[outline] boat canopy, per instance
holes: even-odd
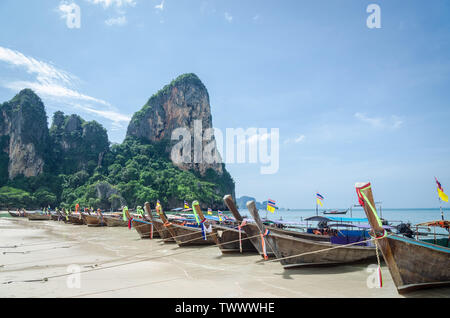
[[[366,229],[370,229],[371,228],[370,224],[355,224],[337,223],[333,223],[335,224],[330,224],[327,226],[332,227],[354,227]],[[395,227],[385,225],[381,226],[385,229],[392,229]]]
[[[310,217],[303,220],[308,221],[325,221],[327,222],[332,221],[331,218],[327,217],[319,216],[312,216],[314,217]]]
[[[416,225],[419,226],[423,226],[436,227],[449,228],[450,226],[450,221],[446,220],[437,220],[439,221],[434,221],[426,222],[418,224]]]

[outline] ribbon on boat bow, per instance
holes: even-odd
[[[268,254],[267,256],[266,246],[265,242],[264,237],[268,236],[270,232],[267,228],[264,233],[265,234],[261,233],[260,232],[261,237],[261,241],[263,254],[265,260],[268,260]]]
[[[205,217],[200,223],[201,228],[202,232],[203,240],[205,240],[206,242],[207,238],[205,225],[206,219]]]
[[[239,233],[239,237],[240,253],[244,252],[242,250],[242,238],[241,231],[242,227],[244,227],[247,223],[247,222],[245,219],[238,227]]]

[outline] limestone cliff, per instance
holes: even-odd
[[[98,166],[101,166],[104,154],[109,150],[109,143],[106,130],[98,123],[94,121],[87,122],[77,115],[66,116],[63,112],[58,111],[54,113],[52,125],[50,129],[50,134],[53,144],[54,161],[58,163],[59,170],[64,173],[71,173],[80,170],[85,170],[90,172]]]
[[[184,170],[194,170],[204,176],[209,168],[220,175],[224,174],[220,156],[215,146],[215,141],[213,136],[210,140],[203,140],[201,149],[205,149],[209,143],[214,145],[210,151],[218,157],[215,163],[207,163],[201,158],[195,164],[194,151],[194,122],[201,123],[202,136],[206,129],[212,129],[212,119],[209,95],[205,86],[195,74],[185,74],[180,76],[153,96],[141,110],[134,115],[128,128],[127,135],[147,140],[154,143],[163,141],[167,141],[169,145],[173,146],[175,142],[171,141],[172,133],[176,128],[186,128],[190,130],[192,138],[191,147],[191,157],[192,161],[188,163],[174,161],[175,165]],[[166,150],[170,153],[170,147]]]
[[[3,103],[0,107],[0,136],[2,139],[2,152],[8,156],[8,178],[12,179],[19,175],[30,177],[39,175],[44,169],[45,158],[48,149],[49,133],[47,123],[47,119],[44,106],[40,98],[29,89],[25,89],[15,96],[11,101]]]

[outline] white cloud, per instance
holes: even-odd
[[[121,26],[127,24],[127,20],[125,16],[126,14],[126,9],[129,7],[136,7],[137,1],[135,0],[84,0],[91,4],[96,5],[101,5],[105,10],[113,8],[121,16],[116,18],[112,18],[105,20],[105,24],[109,26],[114,26],[112,25]]]
[[[20,52],[5,48],[0,46],[0,62],[4,62],[11,67],[23,69],[28,75],[34,76],[34,80],[8,80],[4,78],[1,79],[0,85],[12,90],[17,91],[27,88],[34,90],[40,96],[54,102],[62,106],[64,105],[72,110],[75,107],[117,123],[130,121],[131,117],[120,113],[109,103],[103,100],[78,92],[75,86],[79,81],[77,77],[54,66],[47,63],[25,55]]]
[[[66,1],[61,1],[58,7],[58,10],[62,19],[67,19],[71,13],[78,9],[79,9],[79,7],[76,3],[72,2],[73,3],[69,3]]]
[[[97,5],[101,5],[106,9],[112,7],[121,8],[129,6],[133,7],[136,5],[136,1],[134,0],[85,0],[92,4]]]
[[[164,0],[160,3],[162,4],[157,5],[156,4],[154,8],[157,9],[161,10],[162,12],[164,9],[164,3],[165,1]]]
[[[127,18],[124,16],[120,16],[122,17],[112,18],[105,20],[105,24],[109,26],[123,26],[127,24]]]
[[[57,69],[51,65],[47,63],[39,61],[31,57],[28,57],[17,51],[14,51],[0,46],[0,60],[9,64],[13,66],[19,67],[23,67],[29,74],[33,74],[37,76],[37,80],[41,82],[60,81],[67,84],[77,79],[75,77],[66,72]]]
[[[370,125],[371,127],[379,129],[386,129],[384,128],[396,129],[400,128],[403,124],[403,120],[402,120],[397,116],[393,115],[388,118],[380,117],[370,117],[365,114],[358,112],[354,114],[355,118],[356,118],[362,122]]]
[[[224,16],[227,21],[227,22],[231,23],[233,21],[233,17],[227,12],[226,13],[225,11]]]
[[[289,138],[284,141],[284,144],[294,143],[296,144],[301,143],[305,140],[306,136],[302,134],[303,135],[300,135],[294,138]]]
[[[295,138],[294,142],[296,143],[300,143],[305,140],[306,136],[305,138],[305,135],[301,135],[299,136],[296,138]]]
[[[258,14],[256,15],[252,18],[253,21],[256,22],[260,20],[260,15]]]

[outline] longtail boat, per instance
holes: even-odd
[[[21,217],[21,216],[20,212],[15,212],[8,210],[8,212],[10,216],[15,218],[17,217]]]
[[[51,218],[51,220],[56,221],[58,221],[60,218],[60,216],[55,212],[50,214]]]
[[[198,201],[193,201],[193,207],[201,221],[200,225],[195,224],[187,225],[189,224],[181,225],[173,223],[167,223],[167,228],[170,232],[178,245],[181,247],[185,246],[208,245],[212,245],[217,244],[217,238],[215,237],[215,233],[207,231],[209,224],[200,208]]]
[[[100,227],[105,225],[102,218],[100,216],[94,215],[84,215],[85,220],[88,227]]]
[[[231,212],[236,220],[237,224],[246,235],[248,239],[246,240],[250,241],[259,254],[264,257],[264,252],[263,243],[261,239],[260,232],[256,224],[247,222],[241,215],[238,210],[235,204],[231,195],[226,195],[223,199],[228,208]],[[303,238],[311,240],[329,242],[330,238],[329,236],[298,232],[299,231],[293,231],[285,230],[274,227],[269,227],[270,231],[291,236]],[[266,248],[266,257],[276,257],[272,250]]]
[[[238,228],[217,224],[212,225],[212,231],[216,234],[218,247],[220,248],[221,252],[225,254],[230,253],[254,253],[258,252],[252,243],[248,240],[245,232],[243,231],[240,232]]]
[[[37,212],[35,213],[28,213],[27,216],[28,220],[33,221],[42,221],[51,220],[51,216],[46,214],[41,214]]]
[[[281,234],[271,231],[265,226],[261,220],[254,201],[247,202],[248,209],[255,221],[261,237],[264,242],[263,246],[272,251],[280,261],[284,268],[291,268],[314,265],[331,265],[360,262],[368,260],[376,257],[376,250],[371,246],[362,246],[333,244],[329,242],[323,242]]]
[[[450,248],[388,233],[383,229],[381,220],[378,216],[370,183],[357,183],[355,186],[360,203],[363,207],[372,229],[372,234],[377,238],[376,243],[379,247],[398,291],[401,294],[409,292],[418,289],[450,285]]]
[[[136,215],[134,218],[131,214],[130,214],[128,210],[125,210],[125,213],[128,220],[128,226],[131,230],[131,227],[135,228],[136,231],[139,235],[141,239],[148,239],[159,238],[159,234],[158,233],[154,228],[153,224],[148,220],[144,218],[142,218]]]
[[[165,243],[174,243],[175,241],[172,236],[171,232],[168,229],[164,224],[165,224],[162,220],[157,218],[153,216],[149,202],[146,202],[144,206],[145,210],[153,225],[155,229],[158,233],[160,238],[163,239],[164,244]],[[162,214],[161,210],[162,208],[159,204],[156,208],[158,214]]]
[[[341,215],[348,214],[346,213],[350,210],[341,211],[335,210],[333,211],[324,211],[323,214],[326,215]]]
[[[103,219],[107,226],[110,227],[126,227],[128,226],[128,222],[123,220],[123,218],[119,216],[120,217],[110,216],[103,216]]]
[[[78,213],[80,214],[70,214],[68,217],[68,222],[75,225],[84,225],[86,224],[85,219],[84,219],[82,214]]]

